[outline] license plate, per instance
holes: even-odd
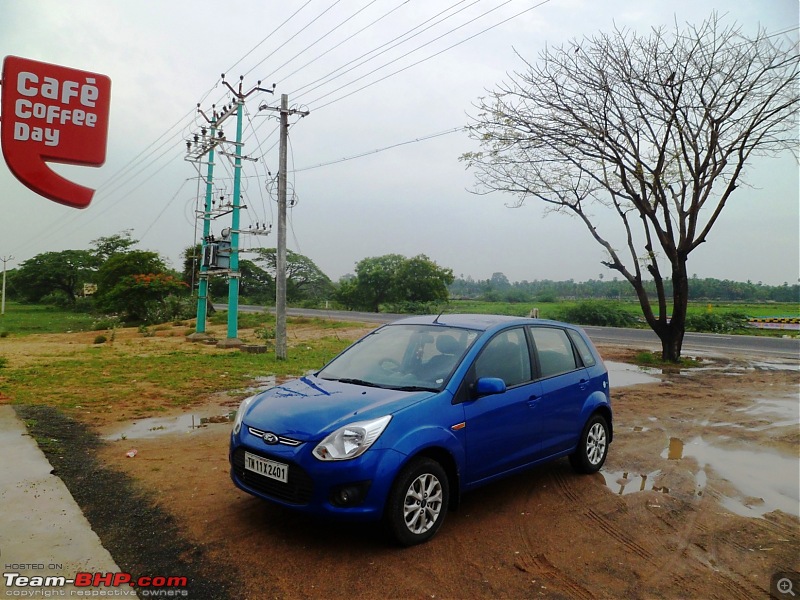
[[[284,483],[288,483],[288,465],[270,460],[245,452],[245,463],[244,465],[246,469],[264,476]]]

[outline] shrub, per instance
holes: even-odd
[[[108,315],[103,317],[102,317],[93,322],[92,329],[96,331],[100,330],[109,329],[113,329],[122,325],[121,320],[118,315]]]
[[[737,312],[729,312],[725,313],[706,313],[686,316],[686,329],[689,331],[715,333],[730,333],[745,329],[748,319],[745,314]]]
[[[590,302],[586,301],[564,309],[558,314],[558,319],[563,321],[586,325],[617,327],[630,327],[637,323],[635,316],[616,304],[604,302]]]
[[[423,302],[406,301],[402,302],[392,303],[381,306],[382,312],[401,314],[439,314],[442,310],[444,306],[441,302]]]
[[[107,342],[107,338],[106,336],[101,334],[101,335],[96,336],[94,339],[94,344],[103,344]]]

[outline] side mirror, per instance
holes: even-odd
[[[506,391],[506,384],[502,379],[493,377],[484,377],[477,380],[474,389],[474,393],[476,397],[492,395],[503,393]]]

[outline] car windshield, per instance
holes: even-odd
[[[437,391],[442,389],[466,351],[478,336],[479,332],[473,330],[437,325],[399,325],[384,326],[361,340],[331,362],[317,374],[321,378],[378,387],[412,391],[423,390]]]

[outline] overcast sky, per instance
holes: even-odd
[[[98,190],[89,208],[79,210],[56,204],[29,191],[0,162],[0,257],[15,256],[9,268],[41,252],[88,248],[91,240],[130,229],[142,248],[160,252],[178,269],[181,250],[199,240],[195,216],[199,186],[195,165],[184,160],[185,140],[201,126],[194,107],[228,102],[219,74],[234,83],[244,74],[244,87],[277,84],[276,94],[255,93],[248,99],[244,154],[259,159],[244,166],[242,227],[277,221],[275,174],[278,166],[277,123],[273,111],[257,111],[260,103],[278,104],[280,93],[289,94],[290,105],[312,112],[306,119],[292,119],[289,159],[294,206],[290,211],[289,248],[309,257],[334,280],[352,271],[359,260],[392,252],[410,256],[423,253],[460,276],[483,279],[500,270],[511,280],[610,278],[617,274],[600,265],[605,255],[578,221],[561,215],[544,216],[538,203],[511,210],[512,196],[471,194],[474,178],[457,157],[477,147],[460,129],[476,111],[474,101],[524,65],[514,52],[533,62],[544,44],[556,46],[618,26],[645,32],[652,27],[705,20],[715,9],[751,32],[758,24],[797,40],[798,0],[551,0],[547,1],[499,0],[306,0],[214,2],[203,0],[3,0],[0,24],[0,57],[15,55],[109,75],[113,84],[107,163],[101,168],[56,167],[75,181]],[[689,259],[689,273],[701,276],[779,284],[797,282],[800,269],[798,164],[788,155],[755,163],[747,175],[750,186],[739,188],[710,237]],[[218,196],[232,193],[232,166],[222,158],[215,174]],[[244,236],[243,247],[275,247],[277,224],[271,236]],[[230,223],[222,218],[214,223],[215,233]],[[234,138],[232,120],[225,133]]]

